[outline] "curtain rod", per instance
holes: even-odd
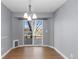
[[[32,20],[47,20],[51,18],[52,17],[48,17],[46,18],[45,16],[44,18],[40,18],[34,19]],[[18,20],[28,20],[22,17],[13,17],[16,18]]]

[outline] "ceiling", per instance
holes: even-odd
[[[53,12],[61,6],[66,0],[31,0],[32,6],[32,10],[33,12],[44,13],[49,13]],[[13,12],[24,12],[28,10],[28,8],[29,0],[2,0],[2,3],[9,9]]]

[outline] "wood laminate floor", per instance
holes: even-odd
[[[25,47],[19,47],[14,49],[6,55],[3,59],[65,59],[59,55],[55,50],[48,47],[31,47],[33,46],[28,47],[24,46]]]

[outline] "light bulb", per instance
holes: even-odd
[[[28,17],[27,13],[24,13],[24,18],[28,18]]]
[[[34,13],[32,18],[34,19],[37,19],[37,15],[35,14]]]
[[[33,19],[29,16],[27,20],[30,21]]]

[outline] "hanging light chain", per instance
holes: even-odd
[[[29,5],[29,12],[33,10],[31,10],[31,5]]]
[[[32,0],[29,0],[29,7],[28,5],[29,9],[30,13],[32,11],[31,6],[32,8],[31,1]]]

